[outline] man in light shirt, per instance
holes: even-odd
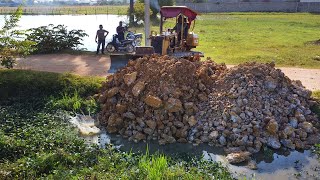
[[[101,50],[102,54],[104,54],[105,44],[105,40],[106,36],[110,33],[108,31],[104,30],[102,25],[99,25],[99,31],[98,29],[96,35],[95,40],[98,44],[96,54],[98,54],[100,49],[101,44],[102,45],[102,49]]]

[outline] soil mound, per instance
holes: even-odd
[[[99,98],[102,108],[99,118],[100,123],[107,128],[108,133],[118,133],[134,141],[149,140],[158,140],[160,144],[179,142],[184,143],[190,142],[195,144],[206,143],[213,145],[226,147],[229,152],[243,151],[258,152],[264,144],[276,149],[283,147],[293,149],[305,149],[316,143],[319,139],[317,126],[319,125],[317,117],[309,108],[315,103],[310,98],[311,92],[307,90],[297,81],[292,81],[279,70],[274,68],[274,64],[246,63],[229,69],[223,64],[217,64],[211,60],[201,61],[192,58],[186,59],[155,55],[138,59],[134,61],[130,61],[127,67],[108,77],[104,84]]]

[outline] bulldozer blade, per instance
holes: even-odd
[[[194,51],[188,51],[184,52],[176,52],[171,55],[178,58],[180,58],[194,56],[204,57],[204,54],[202,52]]]
[[[129,53],[125,54],[110,54],[111,63],[110,68],[108,71],[108,73],[114,73],[118,71],[120,69],[124,67],[128,64],[129,60],[135,60],[140,57],[142,57],[145,55],[150,55],[154,53],[154,49],[152,46],[148,46],[142,47],[138,46],[137,48],[136,46],[136,52],[132,54]]]
[[[134,60],[139,57],[141,57],[142,56],[138,56],[133,54],[110,54],[110,58],[111,62],[110,69],[109,68],[108,73],[114,73],[118,71],[120,69],[128,65],[129,60]]]

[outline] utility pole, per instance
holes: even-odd
[[[144,23],[145,27],[145,44],[146,46],[150,46],[150,40],[149,42],[150,32],[150,0],[146,0],[144,1],[145,9],[145,19]]]
[[[130,25],[132,25],[134,21],[133,10],[134,12],[134,0],[130,0],[130,4],[129,17],[129,21]]]

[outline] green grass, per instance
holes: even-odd
[[[26,70],[0,70],[0,105],[9,105],[13,103],[16,105],[24,106],[27,104],[26,108],[31,108],[28,110],[33,111],[45,107],[49,107],[52,109],[62,109],[76,113],[95,113],[99,110],[99,106],[92,96],[100,91],[98,91],[104,78],[98,77],[83,77],[71,74],[63,74],[47,72],[42,72]]]
[[[313,107],[312,110],[314,112],[318,115],[319,119],[320,117],[320,91],[315,91],[312,93],[312,97],[318,102],[318,106]]]
[[[51,7],[43,6],[26,7],[22,7],[23,9],[23,15],[38,15],[42,14],[47,15],[73,15],[77,14],[82,15],[104,14],[125,15],[127,14],[128,5],[117,5],[111,6],[112,5],[108,6],[55,6]],[[0,7],[0,14],[12,14],[16,9],[16,7]]]
[[[316,99],[320,100],[320,91],[315,91],[312,93],[312,97],[316,98]]]
[[[318,102],[318,106],[313,107],[312,110],[313,112],[317,114],[320,119],[320,91],[315,91],[312,93],[312,97]],[[315,150],[314,152],[319,155],[317,156],[320,157],[320,144],[316,144],[315,146]],[[319,159],[320,161],[320,158]]]
[[[81,77],[69,74],[62,74],[32,71],[14,70],[0,70],[0,92],[1,97],[0,106],[0,179],[6,180],[19,179],[104,179],[193,179],[212,179],[213,176],[218,179],[231,179],[231,176],[227,169],[220,164],[206,161],[202,159],[196,158],[188,162],[178,159],[170,158],[160,154],[135,154],[118,151],[110,145],[105,149],[101,149],[94,145],[90,146],[86,145],[84,141],[78,137],[78,133],[63,117],[60,110],[70,110],[75,112],[82,110],[81,105],[85,109],[93,106],[85,103],[88,99],[93,103],[94,99],[87,98],[99,91],[103,79],[98,77]]]
[[[298,14],[276,13],[245,13],[243,14],[217,14],[203,15],[199,21],[197,21],[198,25],[194,32],[200,34],[201,41],[201,46],[199,46],[199,50],[204,52],[218,62],[225,62],[228,64],[236,64],[248,61],[268,62],[275,61],[278,66],[296,66],[314,68],[320,68],[320,61],[316,61],[312,58],[320,54],[320,46],[306,43],[320,39],[319,30],[320,32],[320,16],[312,14]]]
[[[147,178],[156,180],[159,179],[164,179],[165,175],[168,170],[168,162],[165,156],[162,155],[156,156],[151,157],[147,154],[148,155],[144,156],[139,160],[138,165],[139,169],[141,169],[145,171],[141,173],[145,173]]]
[[[308,42],[320,40],[320,15],[316,14],[302,13],[218,13],[216,14],[203,14],[199,16],[195,26],[194,32],[198,34],[200,43],[196,50],[204,52],[206,57],[212,57],[216,62],[230,64],[237,64],[249,61],[268,62],[275,61],[277,66],[294,66],[308,68],[320,68],[320,61],[313,58],[320,55],[320,45],[315,45]],[[171,28],[175,25],[172,20],[164,24],[164,29]],[[153,25],[152,30],[159,32],[158,25]],[[141,33],[144,29],[138,29]]]

